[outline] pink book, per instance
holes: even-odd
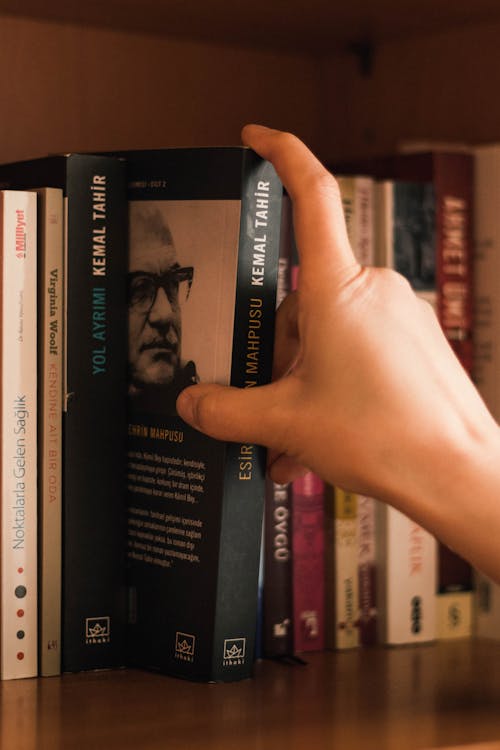
[[[303,477],[292,482],[292,528],[293,590],[294,652],[300,652],[321,650],[325,648],[325,542],[324,519],[324,482],[310,471]]]

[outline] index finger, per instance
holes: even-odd
[[[242,142],[273,164],[293,203],[294,228],[301,270],[301,287],[311,284],[316,290],[321,281],[341,283],[359,267],[349,242],[338,184],[332,175],[302,141],[292,134],[270,129],[259,125],[246,125],[242,131]]]

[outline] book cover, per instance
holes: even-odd
[[[64,208],[62,188],[46,188],[38,190],[38,316],[39,324],[38,347],[38,425],[39,467],[38,474],[39,544],[38,555],[39,565],[38,576],[39,598],[39,673],[43,676],[59,674],[61,670],[62,516],[62,413],[63,391],[63,313]]]
[[[0,166],[0,184],[20,188],[52,187],[63,189],[65,206],[64,315],[63,487],[62,608],[62,671],[123,666],[126,621],[125,552],[125,488],[127,354],[126,301],[127,241],[125,176],[124,165],[120,159],[101,156],[70,154]]]
[[[324,504],[325,486],[323,481],[312,472],[308,472],[305,476],[292,481],[292,550],[294,651],[298,653],[302,652],[323,650],[325,646],[325,512]]]
[[[257,596],[264,495],[265,452],[255,445],[218,442],[188,427],[175,412],[176,397],[183,387],[197,381],[216,382],[249,389],[271,380],[282,189],[273,167],[246,148],[209,148],[127,153],[130,241],[128,288],[129,321],[128,476],[128,560],[131,608],[127,659],[131,664],[198,681],[230,681],[248,677],[252,673],[257,617]]]
[[[336,487],[327,486],[325,493],[326,543],[326,646],[332,649],[347,649],[359,646],[359,598],[358,575],[358,496],[354,493],[348,492]]]
[[[0,191],[0,230],[2,297],[2,320],[1,352],[2,374],[1,420],[2,448],[1,476],[2,494],[0,525],[1,530],[0,625],[0,679],[11,679],[36,676],[38,671],[37,592],[37,294],[37,220],[36,195],[27,191]]]

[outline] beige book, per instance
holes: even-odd
[[[63,190],[56,188],[43,188],[38,190],[39,222],[39,269],[40,287],[39,304],[39,429],[39,510],[40,514],[39,563],[40,567],[39,584],[39,652],[40,674],[46,676],[59,674],[61,670],[61,608],[62,476],[62,410],[63,388],[63,275],[64,235]]]

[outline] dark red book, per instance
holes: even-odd
[[[292,482],[292,518],[293,594],[294,636],[294,651],[300,652],[321,650],[325,648],[325,533],[324,482],[312,472],[308,472],[305,476]]]

